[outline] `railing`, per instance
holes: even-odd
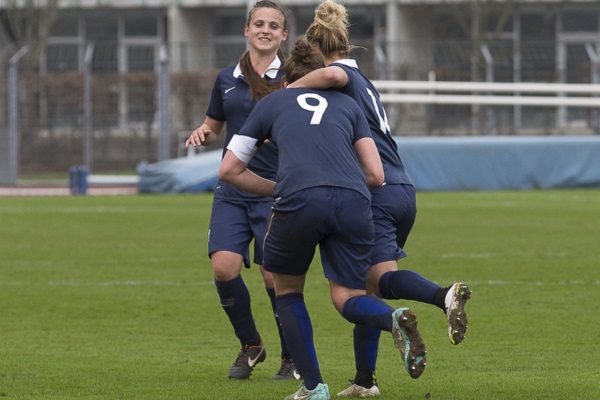
[[[380,93],[381,100],[384,104],[401,105],[419,104],[426,105],[460,106],[471,105],[470,120],[471,132],[490,134],[497,130],[497,116],[495,111],[501,106],[512,108],[512,124],[514,132],[520,131],[524,117],[521,112],[521,107],[553,108],[555,116],[550,118],[555,119],[555,131],[564,132],[569,129],[570,120],[568,110],[587,110],[583,116],[579,112],[579,125],[586,125],[589,132],[600,136],[600,84],[531,83],[521,82],[502,83],[492,82],[455,82],[430,80],[426,81],[389,81],[377,80],[372,82]],[[393,110],[390,116],[395,120],[407,118],[407,114],[399,116],[398,110]],[[430,122],[440,116],[435,113],[423,113]],[[485,108],[485,113],[480,112],[480,108]]]
[[[560,106],[595,107],[600,108],[600,97],[588,97],[592,95],[600,95],[600,84],[566,84],[544,83],[503,83],[469,82],[412,81],[372,81],[378,90],[383,103],[452,104],[493,105]],[[526,93],[542,93],[555,94],[556,97],[524,95]],[[437,94],[440,92],[463,92],[468,94]],[[429,92],[427,93],[388,93],[393,91],[414,92]],[[514,95],[497,95],[492,93],[508,93]],[[565,96],[568,94],[575,94],[581,97]],[[483,95],[472,94],[481,92],[488,93]]]

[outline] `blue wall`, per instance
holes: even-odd
[[[400,155],[417,190],[428,191],[471,190],[516,190],[562,188],[600,188],[600,136],[573,137],[555,136],[537,137],[504,137],[402,137],[396,139]],[[200,153],[196,156],[169,160],[154,164],[141,163],[138,167],[140,193],[182,193],[210,191],[216,183],[222,150]]]

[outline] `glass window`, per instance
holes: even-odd
[[[469,40],[471,33],[471,21],[469,9],[459,6],[455,6],[456,12],[451,11],[447,8],[434,12],[434,21],[435,37],[440,40]]]
[[[75,44],[71,45],[48,45],[46,52],[47,68],[48,72],[60,72],[77,70],[79,65],[79,58],[78,45]]]
[[[127,50],[128,60],[128,71],[154,71],[154,46],[129,46]]]
[[[527,82],[551,82],[556,80],[556,47],[554,42],[546,41],[521,41],[521,80]]]
[[[158,20],[156,12],[144,11],[131,11],[126,13],[125,14],[125,35],[129,37],[146,36],[158,36]]]
[[[513,28],[512,13],[508,10],[501,12],[492,12],[487,15],[486,20],[486,26],[487,32],[492,33],[508,32],[512,32]]]
[[[113,12],[98,11],[85,17],[85,23],[86,39],[93,41],[116,41],[118,37],[118,33],[117,14]]]
[[[354,39],[367,37],[372,38],[374,34],[374,17],[379,14],[371,6],[369,9],[358,7],[353,7],[348,9],[348,14],[350,23],[349,30],[351,41]]]
[[[230,8],[232,9],[223,10],[216,13],[214,21],[214,32],[216,36],[243,36],[247,16],[245,9],[238,9]]]
[[[92,63],[92,67],[93,71],[98,72],[116,72],[118,69],[117,46],[115,42],[109,43],[97,43],[94,48],[94,51]]]
[[[549,12],[547,13],[524,13],[521,17],[521,35],[523,40],[554,40],[555,36],[555,17],[554,13]]]
[[[52,25],[50,29],[50,35],[54,37],[75,37],[79,36],[79,17],[77,13],[67,11],[58,13],[57,17]]]
[[[513,82],[513,42],[510,40],[497,40],[486,44],[493,58],[493,80],[497,82]],[[485,62],[482,64],[483,68],[487,68]]]
[[[564,11],[562,20],[563,26],[563,30],[569,32],[585,31],[592,32],[596,32],[598,29],[598,12],[594,12],[590,11]]]

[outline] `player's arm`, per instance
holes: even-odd
[[[190,137],[186,140],[185,145],[187,149],[190,145],[194,147],[201,146],[208,146],[214,143],[218,135],[222,132],[225,122],[216,120],[206,116],[204,123],[190,134]]]
[[[384,173],[382,163],[374,141],[371,137],[364,137],[354,142],[354,148],[367,180],[367,183],[371,189],[379,187],[384,184]]]
[[[317,69],[311,72],[287,86],[287,88],[304,88],[319,89],[338,88],[342,88],[346,86],[348,82],[348,75],[343,69],[337,66],[330,66]]]
[[[257,140],[246,136],[238,135],[234,135],[229,144],[228,149],[222,161],[219,171],[219,178],[245,191],[267,197],[273,195],[275,182],[258,176],[251,171],[247,169],[247,165],[257,150],[256,144]]]

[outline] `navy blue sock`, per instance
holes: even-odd
[[[276,300],[277,306],[277,311],[283,330],[284,335],[297,370],[304,380],[304,384],[307,389],[312,390],[320,383],[324,383],[321,375],[314,345],[312,324],[304,300],[303,294],[299,293],[290,293],[277,296]]]
[[[271,288],[266,288],[267,293],[269,297],[273,311],[279,335],[281,347],[281,358],[284,359],[289,360],[292,358],[287,348],[283,334],[281,326],[277,312],[276,299],[275,290]]]
[[[220,298],[220,302],[234,329],[235,334],[240,341],[242,347],[246,345],[253,346],[257,346],[261,344],[261,338],[255,324],[251,310],[250,299],[250,294],[240,274],[239,276],[231,280],[223,282],[215,281],[216,288]]]
[[[392,314],[395,310],[381,299],[372,295],[360,295],[350,298],[344,305],[342,311],[343,317],[349,321],[355,324],[365,325],[374,328],[391,332],[393,323],[392,318]]]
[[[370,380],[375,373],[379,341],[381,333],[381,330],[362,325],[355,325],[353,332],[355,360],[356,371],[366,371]],[[355,378],[355,383],[360,385],[365,382],[357,382]]]
[[[436,291],[441,288],[440,286],[428,280],[416,272],[408,270],[398,270],[384,273],[379,280],[379,288],[382,298],[395,300],[399,299],[414,300],[429,304],[434,304],[434,299]]]

